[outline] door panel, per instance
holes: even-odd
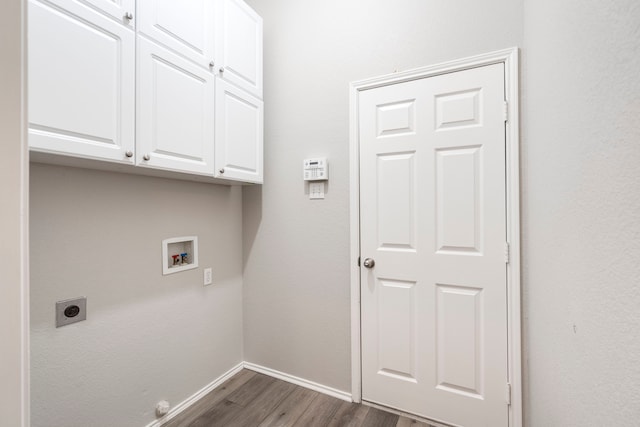
[[[257,183],[261,183],[263,179],[263,102],[257,98],[223,81],[218,80],[216,90],[216,176],[234,180]]]
[[[213,176],[214,158],[214,77],[211,73],[157,45],[139,36],[138,41],[138,70],[140,77],[138,81],[138,138],[137,165],[151,167]]]
[[[32,0],[29,4],[29,71],[28,75],[29,91],[29,145],[32,150],[127,163],[133,163],[133,159],[126,156],[125,152],[134,150],[134,121],[135,37],[132,31],[104,16],[72,1],[57,0],[57,4],[65,9]],[[87,58],[87,52],[91,52],[91,58]]]
[[[362,257],[376,259],[374,268],[363,268],[361,279],[363,399],[454,425],[499,427],[508,425],[508,408],[505,396],[507,381],[507,326],[505,244],[506,239],[505,194],[505,138],[502,111],[504,96],[504,69],[498,64],[364,91],[359,94],[361,250]]]
[[[135,0],[77,0],[96,10],[109,16],[119,22],[133,29],[135,25]]]
[[[183,2],[171,0],[146,0],[138,2],[138,29],[147,36],[188,58],[203,67],[209,69],[210,62],[215,60],[215,18],[214,1],[208,0],[191,0]]]
[[[220,31],[218,38],[218,52],[222,56],[221,61],[222,71],[219,75],[227,81],[257,96],[262,98],[263,84],[262,68],[263,58],[262,33],[263,24],[262,18],[242,0],[220,0],[218,12],[218,27]]]

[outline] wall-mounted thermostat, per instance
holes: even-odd
[[[305,159],[303,166],[303,176],[305,181],[328,180],[328,163],[326,158],[313,158],[309,159]]]

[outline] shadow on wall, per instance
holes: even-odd
[[[243,240],[243,271],[250,254],[262,220],[262,197],[263,185],[252,185],[242,187],[242,210],[243,220],[242,224]]]

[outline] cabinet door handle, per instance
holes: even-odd
[[[220,174],[224,174],[225,171],[224,168],[221,168],[219,171]]]
[[[219,72],[221,75],[224,71],[224,67],[220,67],[222,68],[219,68]]]
[[[150,156],[149,154],[145,154],[143,157],[143,160],[148,161],[150,160]]]
[[[211,62],[210,60],[209,67],[212,68],[216,65],[215,64],[213,60]]]
[[[124,16],[125,19],[129,21],[131,21],[133,18],[133,14],[130,12],[126,12]]]
[[[133,157],[133,153],[132,151],[128,151],[125,153],[126,157],[130,158]]]

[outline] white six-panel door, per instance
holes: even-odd
[[[359,98],[361,251],[363,261],[361,285],[362,334],[362,399],[450,424],[467,427],[499,427],[508,425],[507,382],[507,304],[505,250],[506,233],[504,89],[504,71],[502,63],[363,91]]]

